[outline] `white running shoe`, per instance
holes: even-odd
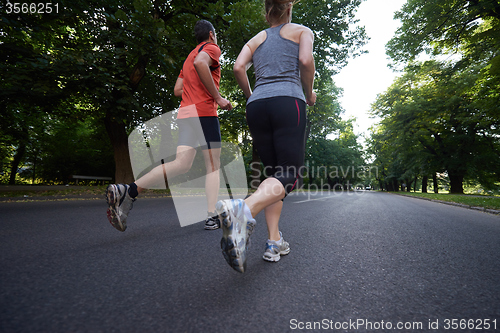
[[[280,243],[276,241],[268,240],[266,243],[266,248],[263,257],[264,260],[272,262],[277,262],[279,261],[281,256],[284,255],[288,254],[290,251],[289,243],[284,240],[280,231],[281,242],[282,243]]]
[[[211,213],[209,212],[205,221],[205,230],[214,230],[220,228],[220,221],[219,216],[215,213]]]
[[[107,216],[109,221],[113,227],[122,232],[126,230],[126,220],[129,212],[132,208],[132,203],[136,200],[129,196],[128,190],[130,186],[123,184],[112,184],[107,187],[106,192],[106,199],[109,206],[107,212]]]
[[[219,215],[223,232],[221,243],[222,252],[228,264],[235,270],[242,273],[246,270],[247,249],[250,237],[255,227],[256,223],[255,218],[248,219],[244,212],[245,201],[241,199],[235,200],[222,200],[216,203],[216,211]]]

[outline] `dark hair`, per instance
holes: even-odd
[[[195,37],[198,43],[200,43],[209,39],[209,34],[211,30],[215,35],[215,30],[213,26],[209,21],[205,20],[200,20],[195,24],[194,31]]]

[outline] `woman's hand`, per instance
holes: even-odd
[[[311,96],[307,97],[306,96],[306,101],[307,105],[312,106],[315,104],[316,100],[316,93],[314,92],[312,92]]]

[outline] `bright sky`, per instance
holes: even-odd
[[[370,118],[368,112],[372,103],[376,100],[377,94],[383,93],[392,83],[397,74],[387,67],[389,61],[385,53],[385,45],[393,36],[395,31],[400,25],[400,21],[393,19],[394,12],[400,9],[407,0],[367,0],[360,5],[356,16],[359,20],[358,24],[365,27],[367,35],[371,38],[364,48],[370,52],[349,60],[348,65],[342,69],[340,73],[334,77],[336,85],[344,89],[343,97],[339,100],[345,111],[343,118],[355,117],[356,121],[354,130],[356,134],[368,133],[368,129],[377,121]]]

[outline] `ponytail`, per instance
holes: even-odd
[[[266,15],[269,19],[273,19],[280,20],[285,14],[290,5],[291,6],[292,6],[300,0],[296,0],[292,1],[288,0],[265,0],[265,7]]]

